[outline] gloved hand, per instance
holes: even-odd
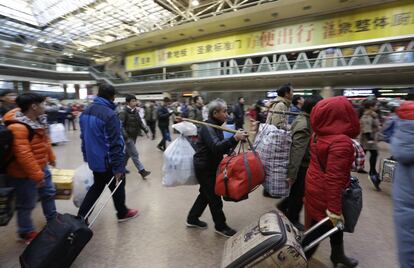
[[[340,215],[334,214],[336,213],[331,212],[328,210],[326,210],[326,213],[333,225],[333,226],[337,226],[338,223],[342,223],[343,225],[344,221],[344,218],[342,214]]]

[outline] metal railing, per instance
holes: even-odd
[[[131,77],[125,80],[123,79],[110,77],[104,73],[95,70],[95,76],[105,78],[113,84],[159,81],[175,79],[204,78],[222,76],[250,74],[253,73],[272,72],[276,73],[282,71],[303,70],[320,69],[333,67],[337,68],[355,66],[377,66],[387,64],[395,64],[414,63],[414,50],[405,50],[402,51],[375,53],[361,55],[337,56],[326,55],[323,57],[319,57],[304,60],[298,59],[279,62],[275,62],[252,64],[245,64],[234,66],[230,66],[197,70],[191,70],[161,73],[150,74]],[[365,63],[369,60],[369,64]]]
[[[52,64],[43,63],[25,60],[16,59],[4,57],[0,57],[0,64],[10,65],[23,67],[26,68],[31,68],[61,72],[88,72],[89,71],[89,67],[77,66],[68,66],[71,70],[64,71],[64,67],[67,67],[65,66],[59,66]]]

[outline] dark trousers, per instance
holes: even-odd
[[[307,169],[306,167],[300,167],[298,171],[297,177],[295,183],[292,185],[289,196],[281,201],[278,207],[282,209],[282,211],[293,224],[299,222],[299,216],[303,206],[303,202],[305,185],[305,180]]]
[[[171,141],[171,137],[170,135],[169,128],[168,126],[164,127],[165,126],[159,126],[160,130],[162,134],[162,139],[158,145],[164,148],[166,148],[166,141]]]
[[[79,215],[84,217],[99,197],[105,188],[106,184],[112,179],[113,175],[112,171],[102,172],[93,172],[94,176],[94,184],[90,188],[86,195],[84,200],[79,210],[78,215]],[[117,211],[117,217],[120,218],[124,217],[127,213],[128,210],[125,204],[125,177],[117,190],[114,194],[112,198],[113,198],[114,205]],[[115,178],[109,187],[112,192],[116,186],[116,181]]]
[[[302,245],[304,247],[312,242],[333,228],[333,226],[331,222],[330,221],[325,224],[321,226],[316,230],[314,231],[304,238]],[[330,240],[331,248],[333,247],[331,246],[339,245],[343,244],[343,231],[339,231],[334,234],[330,236]],[[311,258],[316,251],[319,245],[318,245],[306,252],[305,254],[308,259]],[[311,222],[311,226],[314,226],[317,222],[318,221],[312,220]]]
[[[370,169],[369,174],[377,174],[376,167],[378,156],[378,150],[368,150],[370,153],[370,157],[369,161],[370,165]]]
[[[150,130],[152,135],[152,139],[155,139],[156,129],[156,121],[146,121],[148,126]]]
[[[226,227],[226,219],[223,210],[223,203],[221,197],[215,194],[215,174],[210,172],[206,172],[206,170],[196,170],[196,176],[200,184],[199,194],[192,207],[188,215],[187,221],[191,222],[197,220],[202,214],[208,205],[210,209],[215,226],[216,230],[221,230]]]

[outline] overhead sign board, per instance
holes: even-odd
[[[360,11],[334,16],[333,18],[317,20],[278,27],[269,28],[265,30],[246,32],[192,42],[168,46],[158,49],[128,53],[126,57],[126,70],[130,71],[172,65],[226,58],[265,52],[277,52],[282,50],[308,47],[322,45],[364,40],[407,35],[414,35],[414,3],[407,1],[398,4],[378,6],[367,11]]]

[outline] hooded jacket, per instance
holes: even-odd
[[[116,105],[111,101],[100,97],[96,97],[91,105],[84,111],[80,117],[80,123],[82,147],[82,151],[84,159],[88,164],[91,170],[97,172],[105,172],[111,169],[114,174],[125,172],[124,153],[124,146],[125,144],[122,135],[120,121],[115,111]]]
[[[13,158],[12,162],[8,165],[7,172],[9,176],[17,178],[27,178],[38,182],[44,180],[44,169],[47,164],[56,160],[50,144],[45,125],[31,120],[22,113],[19,108],[17,108],[10,111],[4,115],[4,121],[13,134],[13,139],[12,150]],[[29,127],[34,131],[32,140],[29,142],[29,137],[30,133],[28,127]]]
[[[399,259],[401,267],[411,267],[414,262],[414,250],[413,246],[414,240],[414,194],[414,143],[412,142],[414,139],[414,101],[405,101],[397,111],[398,118],[396,122],[395,132],[391,139],[391,153],[398,162],[394,175],[393,190],[392,196],[394,204],[394,217],[396,229]]]
[[[342,215],[342,192],[349,184],[350,173],[352,165],[355,159],[353,143],[351,139],[357,137],[360,131],[360,127],[358,117],[350,102],[344,97],[333,97],[321,101],[316,105],[312,111],[311,118],[311,126],[315,134],[311,137],[311,159],[305,182],[305,207],[306,223],[308,227],[311,220],[319,221],[325,217],[327,209],[335,214]]]
[[[276,126],[277,128],[287,130],[288,128],[288,116],[286,115],[271,113],[273,111],[282,112],[286,112],[288,111],[291,104],[291,101],[283,97],[278,96],[276,99],[271,102],[270,107],[270,113],[269,111],[268,118],[270,115],[270,123]]]

